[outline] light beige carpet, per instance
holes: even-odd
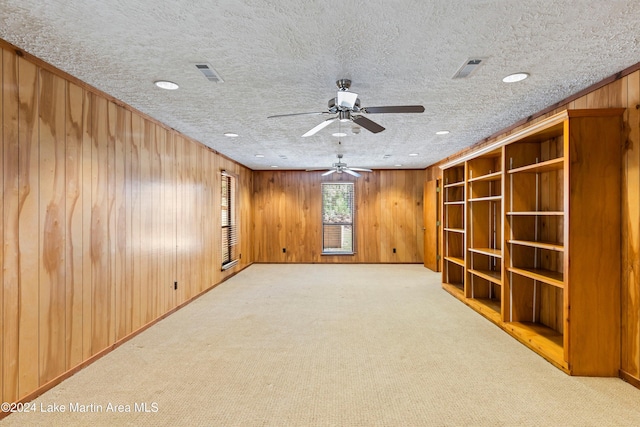
[[[254,265],[35,400],[37,413],[13,414],[0,423],[9,426],[42,425],[233,426],[640,426],[640,391],[621,380],[567,376],[442,290],[439,276],[418,265]],[[65,406],[66,413],[41,413],[51,405]],[[117,404],[133,412],[122,413],[110,412]],[[68,412],[84,408],[98,412]],[[148,412],[134,412],[145,404]]]

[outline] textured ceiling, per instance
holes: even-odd
[[[421,0],[313,0],[309,1],[257,0],[0,0],[0,37],[252,169],[267,169],[274,165],[286,169],[330,166],[339,151],[350,166],[377,168],[423,168],[601,80],[640,61],[640,1],[545,0],[525,1]],[[384,132],[353,134],[351,124],[334,123],[308,139],[300,136],[323,120],[324,116],[299,116],[267,119],[268,115],[302,112],[324,111],[336,92],[336,79],[352,79],[351,91],[358,93],[363,106],[422,104],[427,110],[422,114],[373,114],[366,116],[387,128]],[[451,79],[467,58],[486,58],[484,65],[468,79]],[[212,84],[193,65],[198,62],[209,62],[225,82]],[[521,70],[532,76],[523,82],[507,85],[500,80],[506,75]],[[152,85],[157,79],[176,81],[181,89],[166,92]],[[339,130],[349,135],[339,139],[330,135]],[[238,132],[239,138],[226,138],[223,132]],[[449,129],[449,135],[436,136],[436,130]]]

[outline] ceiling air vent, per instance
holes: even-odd
[[[220,83],[224,82],[223,80],[210,64],[206,63],[196,63],[195,65],[198,70],[211,82]]]
[[[480,66],[484,61],[484,59],[478,58],[470,58],[460,67],[453,77],[453,79],[457,79],[470,77]]]

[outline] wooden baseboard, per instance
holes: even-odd
[[[621,379],[639,389],[640,389],[640,378],[638,378],[632,375],[621,369],[619,371],[619,375]]]
[[[224,278],[218,283],[215,284],[188,300],[184,302],[157,318],[136,330],[104,349],[100,351],[86,360],[55,378],[51,380],[15,402],[13,403],[25,403],[31,401],[62,382],[117,348],[172,314],[186,306],[253,264],[252,262]],[[10,412],[4,412],[0,411],[0,420],[11,414]]]

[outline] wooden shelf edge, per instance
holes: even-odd
[[[444,204],[445,205],[449,206],[454,205],[464,205],[464,200],[460,200],[462,201],[445,201]]]
[[[465,230],[464,229],[450,228],[444,228],[443,230],[445,231],[459,233],[464,234]]]
[[[483,248],[469,248],[468,250],[471,252],[481,254],[498,258],[502,258],[502,256],[501,249]]]
[[[520,212],[514,211],[510,211],[512,212],[506,212],[507,217],[508,216],[564,216],[564,211],[518,211]]]
[[[464,186],[464,181],[459,181],[454,183],[446,184],[442,187],[447,188],[459,187]]]
[[[502,171],[499,171],[491,173],[472,178],[468,179],[468,182],[473,182],[492,181],[497,181],[501,179],[502,175]]]
[[[556,251],[560,252],[564,252],[564,246],[556,243],[544,242],[531,241],[517,240],[508,240],[507,243],[514,244],[522,246],[533,247],[543,249]]]
[[[485,271],[483,270],[468,269],[469,273],[493,283],[498,285],[502,285],[502,280],[500,273],[500,272]],[[492,273],[496,273],[499,275],[498,276],[491,274]]]
[[[457,257],[445,256],[444,258],[445,260],[453,263],[458,265],[462,267],[465,267],[465,260],[462,258]]]
[[[562,274],[551,271],[538,269],[527,269],[512,267],[507,267],[507,271],[535,280],[563,289],[564,287],[564,282],[561,278]]]
[[[523,173],[535,173],[559,170],[563,169],[564,165],[564,158],[563,157],[523,166],[508,170],[508,174]]]
[[[524,345],[532,350],[541,356],[549,362],[566,373],[571,375],[569,365],[564,359],[563,336],[549,328],[544,326],[525,322],[506,322],[501,324],[500,327]]]
[[[471,198],[467,200],[470,202],[475,202],[494,201],[500,201],[502,200],[502,196],[501,195],[499,196],[489,196],[485,197]]]

